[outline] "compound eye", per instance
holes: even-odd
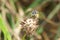
[[[34,15],[38,12],[35,10],[33,10],[32,13]]]

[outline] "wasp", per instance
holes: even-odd
[[[32,13],[32,17],[39,18],[39,12],[37,10],[33,10]]]

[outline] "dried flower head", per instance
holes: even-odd
[[[38,25],[37,26],[38,22],[38,19],[28,18],[25,20],[21,21],[21,23],[19,23],[23,26],[22,27],[26,29],[26,32],[32,33],[33,31],[37,29]]]

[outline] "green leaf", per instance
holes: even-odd
[[[28,7],[30,8],[34,8],[35,7],[43,1],[44,0],[36,0]]]
[[[11,40],[12,40],[11,37],[11,36],[7,28],[6,27],[4,20],[3,21],[1,14],[0,17],[0,28],[4,34],[4,40],[8,40],[6,39]]]
[[[41,26],[39,26],[36,32],[38,33],[36,34],[41,34],[43,31],[43,27]]]
[[[6,13],[7,19],[12,29],[14,29],[14,22],[13,22],[11,14],[8,13],[7,15]]]

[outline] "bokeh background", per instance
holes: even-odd
[[[60,0],[0,0],[0,40],[60,40]]]

